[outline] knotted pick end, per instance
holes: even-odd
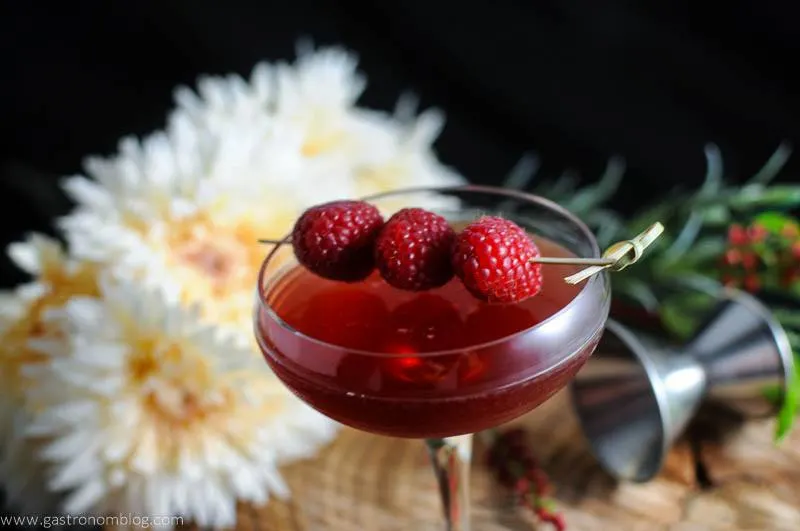
[[[613,260],[610,264],[590,266],[564,279],[568,284],[575,285],[606,269],[613,271],[620,271],[639,261],[647,248],[661,236],[665,230],[662,223],[656,222],[650,226],[643,232],[631,239],[618,242],[610,246],[603,254],[603,258]]]

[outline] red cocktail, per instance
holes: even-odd
[[[609,309],[608,281],[605,274],[596,275],[577,287],[563,281],[578,268],[568,265],[545,265],[542,293],[519,303],[498,305],[481,302],[471,295],[457,279],[439,288],[421,292],[402,291],[388,285],[377,273],[355,284],[323,279],[295,264],[290,246],[278,246],[271,252],[261,272],[255,330],[266,360],[280,379],[304,401],[332,419],[365,431],[393,436],[428,439],[434,454],[448,448],[447,437],[466,445],[469,438],[457,437],[494,427],[530,411],[566,385],[590,355],[600,337]],[[599,257],[599,250],[591,232],[571,214],[544,199],[516,192],[478,187],[401,191],[370,199],[373,204],[399,206],[432,205],[456,225],[487,213],[499,214],[518,223],[530,233],[545,257]],[[466,529],[464,493],[458,485],[447,486],[451,506],[462,495],[460,521],[450,514],[449,529]]]
[[[353,285],[323,279],[298,266],[288,269],[264,295],[272,312],[259,313],[258,328],[267,361],[279,377],[306,402],[333,419],[362,430],[399,437],[426,438],[472,433],[499,425],[529,411],[560,389],[582,364],[594,346],[593,339],[556,367],[549,362],[551,346],[534,342],[525,332],[557,314],[576,298],[581,288],[563,283],[563,277],[575,272],[575,266],[556,265],[546,267],[542,294],[517,304],[498,305],[481,302],[472,296],[456,278],[443,287],[425,292],[406,292],[389,286],[378,274]],[[570,256],[568,250],[544,239],[534,238],[546,256]],[[315,339],[296,349],[298,334]]]

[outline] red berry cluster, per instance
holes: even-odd
[[[737,224],[730,226],[728,232],[728,247],[721,258],[722,274],[722,282],[727,286],[738,287],[754,293],[760,291],[764,285],[765,269],[765,256],[770,255],[770,269],[775,268],[778,274],[778,283],[781,287],[788,288],[800,280],[800,232],[795,225],[787,225],[779,232],[771,232],[757,222],[747,226]]]
[[[784,287],[791,286],[800,280],[800,229],[795,225],[784,227],[782,235],[788,242],[787,249],[782,258],[781,282]]]
[[[508,303],[520,301],[538,294],[542,285],[541,265],[531,261],[540,251],[524,230],[512,222],[498,217],[484,216],[466,227],[458,235],[443,217],[420,208],[404,208],[385,221],[376,207],[363,201],[337,201],[312,207],[302,214],[296,223],[292,235],[294,253],[300,263],[318,276],[332,280],[353,282],[365,279],[377,268],[384,280],[398,289],[420,291],[441,287],[456,275],[474,296],[488,302]]]
[[[533,512],[542,522],[551,524],[556,531],[564,531],[566,526],[563,516],[552,509],[553,503],[548,497],[551,489],[547,476],[531,453],[526,440],[526,431],[520,428],[514,428],[498,434],[487,455],[489,467],[493,470],[498,481],[504,486],[512,490],[520,505]]]

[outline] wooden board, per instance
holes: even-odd
[[[777,449],[772,442],[772,421],[752,422],[742,426],[717,413],[697,421],[685,438],[676,445],[661,476],[646,484],[617,484],[596,466],[578,429],[564,392],[519,422],[530,429],[535,453],[551,477],[560,508],[566,516],[568,529],[576,531],[618,530],[623,531],[795,531],[800,528],[800,432],[796,432]],[[443,528],[434,481],[421,442],[385,438],[346,430],[315,459],[287,467],[286,475],[295,495],[290,501],[274,501],[264,507],[241,507],[238,529],[265,531],[439,531]],[[508,503],[483,464],[484,447],[477,443],[472,476],[474,528],[481,531],[520,531],[537,529],[533,519]]]

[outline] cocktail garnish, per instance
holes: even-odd
[[[453,252],[453,264],[456,274],[468,289],[476,298],[493,303],[512,303],[521,301],[538,294],[542,287],[542,276],[541,265],[533,261],[540,256],[540,251],[526,231],[516,224],[506,219],[493,216],[484,216],[465,227],[457,237]]]
[[[375,250],[376,264],[383,278],[390,286],[409,291],[423,291],[442,286],[452,279],[454,274],[451,262],[451,251],[456,234],[445,218],[439,215],[420,208],[407,208],[399,211],[389,218],[377,239]]]
[[[258,240],[267,244],[292,244],[295,255],[302,265],[320,277],[345,282],[354,282],[365,279],[377,267],[385,281],[396,288],[408,291],[422,291],[442,286],[456,274],[475,297],[488,302],[507,303],[518,302],[538,294],[542,286],[541,266],[545,264],[582,265],[590,266],[563,279],[567,284],[577,284],[604,270],[621,271],[639,260],[645,251],[664,231],[662,223],[655,223],[634,238],[615,243],[599,258],[563,257],[543,257],[526,231],[512,221],[493,216],[483,216],[456,234],[443,217],[420,208],[408,208],[398,211],[385,223],[377,208],[363,201],[336,201],[313,207],[304,212],[296,223],[290,238],[282,241]]]
[[[292,232],[291,243],[298,262],[318,276],[332,280],[351,282],[362,280],[369,276],[375,268],[374,253],[375,241],[384,225],[384,220],[377,208],[370,204],[362,201],[337,201],[315,206],[305,211],[297,221]]]

